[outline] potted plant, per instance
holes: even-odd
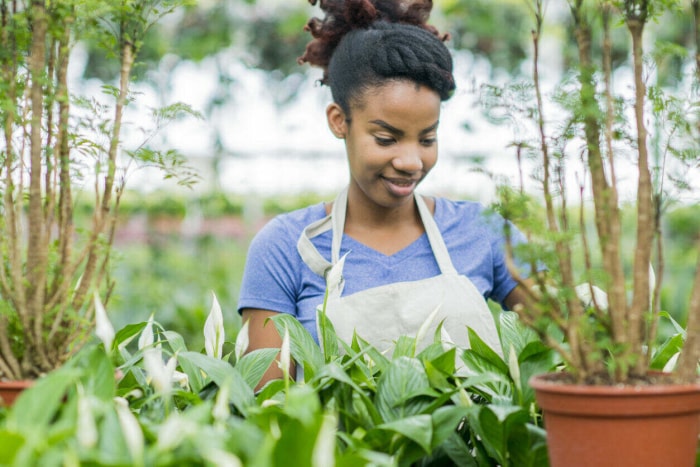
[[[145,1],[87,0],[14,2],[2,0],[0,4],[0,84],[0,119],[2,123],[0,185],[2,195],[0,303],[0,380],[24,381],[34,379],[58,367],[88,339],[94,326],[94,294],[99,294],[106,302],[112,289],[109,273],[110,252],[115,229],[115,216],[126,177],[122,164],[132,160],[137,165],[156,165],[169,170],[181,162],[173,152],[163,154],[144,145],[133,151],[122,150],[121,142],[125,108],[134,98],[129,89],[131,75],[146,32],[160,18],[174,9],[182,1]],[[69,64],[74,44],[85,40],[99,44],[104,54],[116,57],[119,63],[117,86],[103,86],[104,97],[75,97],[69,89]],[[186,106],[179,104],[154,112],[156,127],[186,110]],[[86,196],[92,199],[90,216],[80,216],[74,210],[75,198]]]
[[[532,34],[534,51],[532,84],[487,92],[491,110],[520,108],[529,113],[536,138],[515,140],[518,161],[529,155],[537,164],[536,174],[545,207],[538,212],[523,185],[518,189],[503,187],[499,210],[528,233],[530,246],[508,246],[511,271],[527,292],[525,302],[515,310],[523,323],[538,332],[545,343],[561,354],[566,371],[534,377],[531,382],[543,411],[552,465],[693,465],[696,454],[700,408],[698,364],[700,357],[700,262],[696,271],[685,329],[659,347],[660,296],[664,265],[661,216],[666,198],[663,170],[672,162],[692,167],[698,163],[700,124],[697,89],[700,82],[700,60],[694,64],[694,75],[685,77],[690,99],[679,98],[650,80],[652,74],[643,48],[645,27],[665,13],[682,7],[681,2],[654,0],[569,1],[578,62],[575,77],[566,77],[554,94],[554,102],[546,105],[542,83],[545,75],[539,65],[544,17],[542,0],[531,2],[536,24]],[[613,85],[613,52],[619,52],[621,45],[613,40],[625,31],[631,48],[631,79],[628,95]],[[700,40],[700,9],[698,0],[692,2],[696,49]],[[532,96],[532,105],[513,106],[515,92]],[[529,271],[540,270],[542,261],[550,271],[524,278],[522,263],[530,264]],[[586,217],[591,210],[595,226],[587,231]],[[628,223],[634,224],[634,240],[627,239]],[[624,197],[631,192],[630,207],[623,209]],[[572,190],[578,199],[570,201]],[[580,425],[568,424],[580,418]]]

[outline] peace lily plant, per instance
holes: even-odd
[[[7,412],[0,408],[0,463],[13,465],[81,464],[106,465],[214,465],[268,467],[289,466],[289,446],[295,446],[295,460],[301,465],[324,467],[330,465],[472,465],[535,466],[546,465],[547,453],[538,415],[533,410],[533,394],[524,382],[534,373],[551,369],[558,361],[533,332],[523,329],[511,313],[501,316],[501,341],[510,356],[505,360],[472,334],[472,348],[461,356],[471,377],[455,377],[455,348],[445,349],[438,335],[430,346],[416,353],[416,338],[401,336],[390,360],[357,336],[348,344],[338,339],[328,321],[324,330],[325,345],[322,349],[296,319],[284,314],[271,319],[284,341],[281,349],[259,349],[246,353],[247,333],[243,325],[232,342],[226,342],[221,309],[215,297],[204,327],[206,343],[200,351],[188,349],[182,335],[162,327],[152,316],[145,322],[130,324],[115,333],[105,313],[97,313],[100,342],[89,344],[60,368],[39,379]],[[286,372],[284,380],[270,382],[258,393],[253,392],[268,367],[277,359],[284,370],[292,359],[304,365],[304,376],[295,381]]]
[[[651,68],[645,49],[644,31],[662,14],[675,14],[687,5],[675,0],[568,0],[578,59],[577,74],[567,77],[551,95],[543,91],[546,70],[540,67],[541,43],[545,17],[542,0],[531,1],[535,25],[532,36],[534,54],[531,83],[488,89],[484,95],[489,113],[531,126],[533,137],[518,137],[513,143],[518,161],[533,160],[542,201],[533,201],[524,188],[522,166],[520,188],[502,187],[498,209],[528,234],[530,246],[509,247],[510,269],[528,293],[526,303],[516,309],[521,321],[538,333],[546,344],[560,353],[572,382],[592,384],[637,383],[650,379],[650,370],[673,371],[668,380],[678,383],[697,382],[700,356],[700,261],[696,270],[684,330],[661,307],[661,288],[664,271],[662,226],[669,179],[667,172],[675,164],[687,172],[697,166],[700,137],[699,89],[700,85],[700,8],[697,1],[691,1],[695,28],[695,70],[678,83],[675,94],[652,80],[661,71]],[[632,72],[631,95],[614,80],[613,55],[621,30],[625,29],[631,44]],[[666,342],[658,343],[660,319],[669,320],[678,329]],[[535,286],[525,282],[523,269],[516,266],[516,259],[528,269]],[[630,208],[624,206],[630,178],[633,184]],[[587,217],[592,212],[594,227],[588,230]],[[545,263],[549,272],[538,275],[541,263]],[[633,242],[624,235],[626,230],[635,232]],[[576,187],[577,199],[571,200],[572,187]]]

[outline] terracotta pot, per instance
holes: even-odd
[[[537,375],[530,380],[531,387],[535,390],[536,399],[543,411],[551,467],[613,467],[666,467],[694,467],[700,427],[700,383],[683,385],[631,386],[596,386],[565,384],[552,380],[551,375]]]
[[[30,380],[23,380],[19,381],[0,381],[0,406],[5,406],[7,407],[12,406],[15,400],[21,393],[21,392],[30,387],[34,382]]]

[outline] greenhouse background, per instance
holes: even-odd
[[[178,150],[198,180],[188,188],[164,179],[155,169],[130,167],[116,241],[114,278],[117,286],[107,308],[116,325],[148,319],[149,314],[197,342],[204,341],[199,328],[211,304],[211,291],[215,292],[223,307],[228,326],[236,328],[241,325],[235,309],[247,244],[258,228],[273,215],[322,200],[329,200],[348,181],[342,141],[335,139],[326,127],[324,108],[330,100],[329,89],[319,85],[320,71],[295,63],[309,37],[301,28],[318,10],[305,2],[224,0],[199,2],[194,6],[179,9],[150,31],[145,44],[127,115],[124,150],[139,146],[153,129],[152,109],[182,101],[201,114],[170,123],[147,143],[154,147]],[[483,86],[515,82],[530,76],[529,12],[526,3],[516,0],[487,1],[436,0],[431,22],[452,35],[449,44],[454,51],[458,92],[444,104],[440,130],[440,162],[421,186],[421,193],[492,202],[496,181],[517,182],[518,170],[512,141],[517,130],[487,118],[482,103]],[[685,190],[673,190],[665,234],[669,238],[667,275],[675,290],[689,290],[694,265],[686,253],[698,228],[698,169],[691,165],[665,168],[687,184]],[[567,74],[573,48],[565,2],[550,2],[547,13],[550,21],[543,45],[544,82],[556,83]],[[99,99],[104,84],[112,84],[117,70],[88,43],[75,48],[71,71],[73,92]],[[650,49],[663,50],[663,44],[689,44],[692,24],[678,24],[678,16],[659,21],[648,36]],[[664,86],[688,88],[689,61],[671,57],[660,61],[654,78]],[[687,296],[666,293],[661,306],[681,320]],[[616,65],[616,80],[624,87],[631,72],[628,51],[619,50]],[[567,186],[575,194],[579,187]]]

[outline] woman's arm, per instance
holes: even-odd
[[[255,309],[242,309],[242,322],[248,322],[249,344],[247,352],[262,348],[272,348],[281,349],[282,338],[270,318],[279,314],[277,312]],[[255,389],[256,391],[260,389],[269,381],[283,378],[283,373],[279,366],[279,354],[276,359],[270,366],[265,373]],[[295,364],[291,360],[289,372],[293,379],[295,375]]]

